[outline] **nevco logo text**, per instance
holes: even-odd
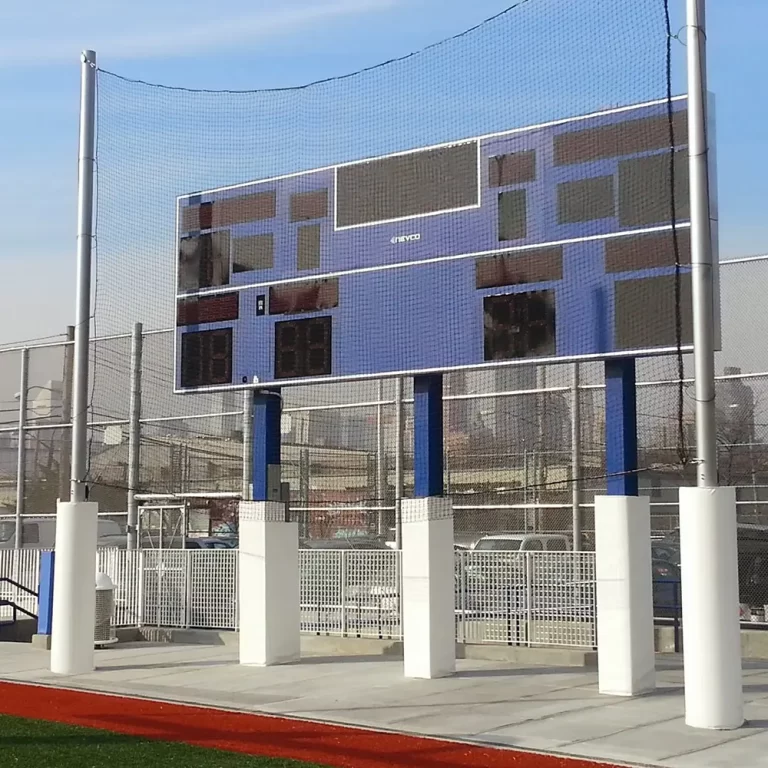
[[[421,234],[411,234],[405,235],[392,237],[390,242],[393,244],[399,244],[418,241],[421,239]]]

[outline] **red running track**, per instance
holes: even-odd
[[[0,714],[50,721],[104,730],[129,735],[267,757],[286,758],[323,764],[335,768],[464,768],[471,765],[480,768],[596,768],[607,764],[549,755],[536,754],[398,734],[372,731],[287,718],[251,714],[15,683],[0,683]]]

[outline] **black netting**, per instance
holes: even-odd
[[[529,365],[451,372],[446,378],[446,488],[457,508],[457,530],[469,534],[504,529],[568,530],[572,522],[572,482],[579,479],[587,506],[606,483],[602,365],[581,363],[581,469],[574,476],[571,439],[572,367],[537,363],[535,359],[662,346],[669,352],[690,343],[690,294],[685,107],[678,41],[669,37],[684,21],[667,17],[665,0],[582,1],[526,0],[467,32],[411,56],[349,75],[291,89],[226,92],[155,86],[102,70],[98,74],[96,334],[129,333],[135,320],[157,333],[144,337],[141,490],[169,493],[239,491],[242,480],[242,395],[236,391],[175,395],[173,389],[247,381],[379,373],[525,360]],[[394,382],[363,381],[285,388],[283,471],[306,532],[324,537],[340,530],[388,531],[394,525],[396,442]],[[638,414],[643,487],[679,484],[691,471],[684,468],[691,405],[678,355],[638,363],[639,388]],[[127,419],[130,340],[97,344],[93,418]],[[125,442],[92,456],[92,472],[107,488],[124,489]],[[413,477],[411,404],[405,403],[404,493],[411,494]],[[269,324],[267,334],[241,330],[224,339],[235,314]],[[384,156],[389,158],[307,177],[303,171]],[[178,364],[181,353],[206,363],[185,376]],[[264,186],[253,181],[295,173],[294,180]],[[481,219],[440,213],[479,207]],[[309,354],[324,340],[344,351]],[[433,145],[441,148],[415,154],[391,155]],[[381,225],[393,219],[405,222],[395,230]],[[739,454],[733,472],[744,472]]]

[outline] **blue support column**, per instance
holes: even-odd
[[[42,635],[51,635],[52,628],[55,552],[51,551],[45,551],[41,553],[39,578],[38,617],[37,634]]]
[[[443,376],[437,375],[414,376],[414,497],[419,498],[442,496],[444,491],[443,480],[444,463],[443,456],[444,447],[443,434]]]
[[[281,408],[281,398],[279,390],[263,390],[256,393],[254,398],[253,421],[253,467],[252,476],[254,501],[280,501]]]
[[[621,358],[605,361],[605,407],[607,491],[607,495],[638,496],[638,455],[635,358]]]

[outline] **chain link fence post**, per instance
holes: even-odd
[[[20,363],[20,387],[18,395],[18,440],[17,463],[15,522],[14,545],[17,550],[23,546],[23,535],[22,518],[24,514],[26,495],[27,411],[29,384],[29,349],[25,348],[21,350]]]
[[[131,379],[128,448],[127,534],[127,547],[132,550],[138,548],[138,506],[135,496],[140,484],[140,456],[141,434],[142,386],[143,330],[142,323],[135,323],[132,335],[130,373]]]
[[[579,363],[574,363],[572,370],[572,400],[571,423],[571,475],[572,497],[572,520],[573,552],[579,552],[582,548],[581,483],[582,469],[581,436],[580,380],[580,368]]]
[[[243,442],[242,469],[242,487],[241,491],[243,500],[251,500],[251,489],[253,462],[253,394],[252,390],[245,390],[243,394],[243,413],[242,420]]]

